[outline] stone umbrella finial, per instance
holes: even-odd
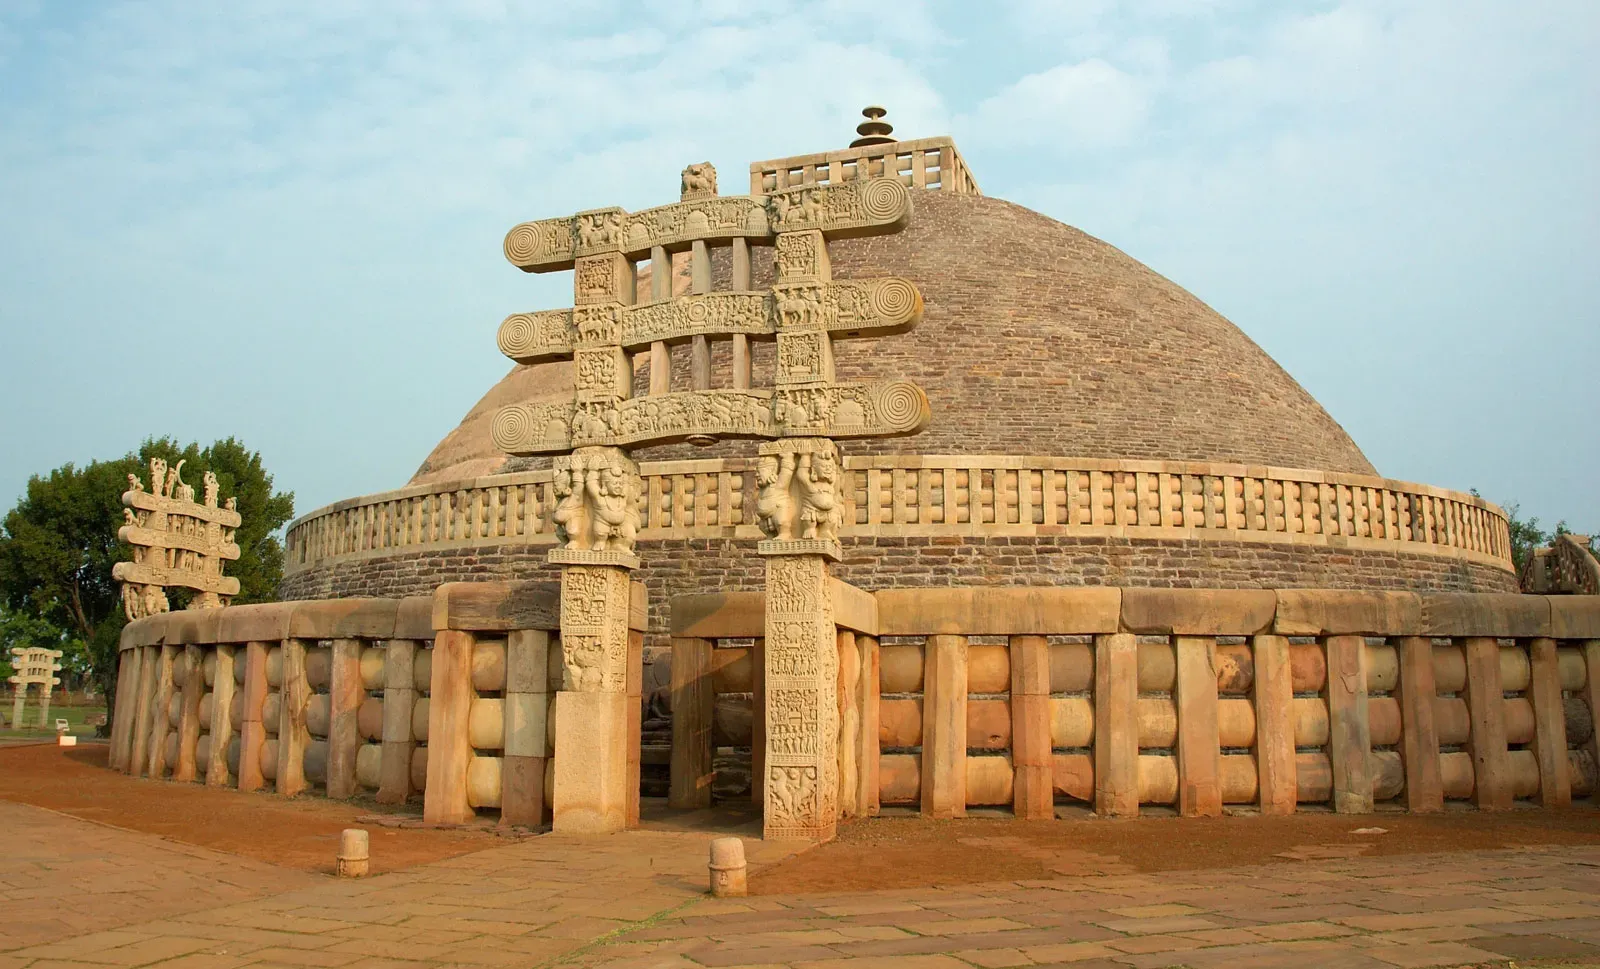
[[[861,111],[868,120],[858,125],[856,129],[859,137],[850,143],[851,148],[865,147],[892,143],[898,140],[892,136],[892,125],[882,120],[886,115],[886,109],[880,106],[868,106]]]

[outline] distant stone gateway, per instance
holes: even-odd
[[[281,602],[228,607],[220,570],[238,521],[208,493],[191,541],[144,533],[122,646],[113,768],[248,790],[421,800],[427,822],[461,824],[487,813],[509,826],[598,835],[637,826],[643,797],[665,795],[668,811],[742,800],[760,810],[765,838],[825,841],[843,821],[895,807],[947,819],[981,807],[1039,820],[1076,801],[1105,816],[1301,809],[1441,811],[1450,799],[1497,811],[1524,799],[1555,807],[1596,790],[1600,667],[1600,565],[1574,540],[1529,564],[1520,595],[1505,513],[1475,496],[1381,478],[1334,420],[1251,340],[1197,299],[1110,246],[1020,206],[984,196],[951,139],[895,140],[882,108],[870,107],[849,148],[752,164],[749,195],[723,196],[709,162],[680,171],[678,200],[637,212],[611,206],[519,223],[503,239],[505,258],[524,272],[572,272],[571,306],[517,309],[500,323],[495,343],[517,365],[430,454],[406,488],[331,504],[290,525]],[[189,585],[215,607],[164,612],[163,586]],[[133,488],[124,503],[160,511],[170,501]]]

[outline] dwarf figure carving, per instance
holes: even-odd
[[[589,542],[588,512],[583,493],[583,465],[581,457],[573,456],[571,469],[559,468],[554,473],[553,489],[558,501],[557,506],[552,516],[565,547],[573,549],[586,548]]]
[[[591,527],[593,538],[593,550],[632,552],[639,525],[639,514],[632,486],[633,476],[620,466],[613,464],[600,468],[591,468],[588,473],[587,488],[592,504],[593,517]]]
[[[796,478],[799,484],[801,533],[802,539],[836,540],[842,518],[836,491],[838,469],[835,456],[831,451],[822,450],[812,454],[800,454]]]
[[[757,472],[759,490],[756,508],[759,526],[767,536],[781,540],[793,539],[793,499],[790,492],[797,457],[790,452],[779,455],[770,454],[759,457]]]

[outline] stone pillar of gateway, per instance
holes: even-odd
[[[829,271],[827,239],[897,232],[911,219],[911,192],[895,177],[779,187],[767,195],[719,197],[713,167],[699,163],[683,171],[681,202],[635,213],[612,207],[518,225],[505,237],[506,258],[526,272],[575,269],[574,308],[512,315],[499,327],[499,349],[520,364],[567,357],[574,361],[575,392],[571,401],[511,404],[495,413],[494,444],[511,455],[553,454],[559,547],[549,558],[561,566],[562,688],[555,707],[554,829],[606,833],[630,825],[628,783],[637,784],[629,752],[638,742],[639,636],[629,632],[630,579],[642,496],[629,447],[733,438],[760,439],[758,516],[766,538],[757,549],[767,560],[765,683],[764,835],[827,840],[835,831],[839,805],[837,641],[826,567],[839,556],[841,466],[835,439],[913,434],[925,427],[931,413],[924,391],[905,380],[843,385],[834,379],[832,339],[906,331],[921,319],[923,300],[911,281],[895,277],[834,282]],[[766,291],[751,288],[751,245],[775,247],[776,283]],[[775,370],[765,387],[752,381],[749,340],[776,341]],[[732,340],[731,387],[712,388],[710,340]],[[731,246],[732,288],[713,293],[710,248]],[[690,252],[691,293],[674,297],[670,283],[672,253]],[[673,386],[670,346],[691,345],[689,389]],[[639,294],[637,262],[650,260],[651,292]],[[633,372],[648,366],[648,392],[634,397]]]

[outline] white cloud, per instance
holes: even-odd
[[[967,125],[982,136],[1023,146],[1052,146],[1064,151],[1125,145],[1143,128],[1150,104],[1146,83],[1098,58],[1072,64],[1063,64],[1023,78],[980,104]]]

